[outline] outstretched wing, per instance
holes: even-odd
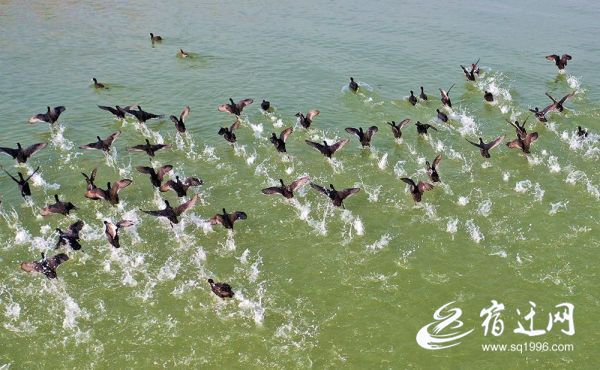
[[[293,182],[289,185],[290,190],[294,191],[295,190],[299,187],[309,182],[310,180],[311,179],[307,176],[306,176],[299,178]]]
[[[144,144],[139,144],[141,145],[136,145],[127,149],[130,152],[145,152],[146,150],[146,145]]]
[[[135,166],[136,170],[144,174],[150,174],[150,175],[154,173],[155,172],[153,168],[152,167],[140,166]]]
[[[68,234],[70,234],[72,236],[78,236],[79,233],[82,229],[84,225],[84,223],[82,220],[78,220],[78,221],[69,226],[68,230]]]
[[[105,110],[109,112],[114,115],[119,115],[122,113],[120,112],[114,108],[107,106],[102,106],[98,105],[99,108],[103,110]]]
[[[537,132],[533,132],[528,134],[525,139],[526,142],[531,143],[537,140],[539,136]]]
[[[287,141],[287,140],[289,136],[293,131],[293,129],[294,128],[291,127],[287,128],[280,133],[280,139],[284,141],[284,142]]]
[[[411,186],[416,186],[415,182],[412,179],[404,177],[405,178],[401,178],[402,181]]]
[[[239,211],[237,211],[229,215],[229,218],[232,224],[236,221],[239,220],[243,220],[247,219],[247,215],[245,212]]]
[[[370,126],[366,133],[367,140],[371,140],[373,134],[379,131],[377,126]]]
[[[183,110],[180,115],[180,121],[184,123],[188,116],[190,112],[190,110],[189,106],[186,106]]]
[[[128,179],[122,179],[116,182],[115,182],[111,188],[111,193],[115,194],[114,195],[118,194],[120,190],[128,186],[132,183],[132,180]]]
[[[230,131],[233,132],[231,131],[235,130],[239,128],[241,123],[239,119],[237,119],[230,127]]]
[[[234,113],[232,107],[228,104],[222,104],[218,106],[218,110],[222,112],[227,112],[232,114]]]
[[[348,188],[343,190],[338,193],[341,199],[343,200],[348,197],[357,192],[360,191],[360,188]]]
[[[497,146],[504,140],[505,136],[506,135],[502,135],[498,137],[491,142],[486,144],[484,144],[484,148],[489,151]]]
[[[193,198],[175,208],[174,211],[177,216],[181,215],[183,213],[188,209],[194,206],[199,198],[199,194],[195,194]]]
[[[311,110],[307,113],[306,118],[312,121],[316,116],[320,114],[320,111],[316,109],[312,110]]]
[[[270,187],[262,189],[262,193],[265,194],[283,194],[283,190],[281,187],[277,187],[277,186],[275,187]]]
[[[102,143],[97,141],[98,142],[95,142],[80,146],[79,148],[81,149],[98,150],[102,149],[103,147]]]
[[[517,139],[514,140],[509,142],[508,141],[507,146],[510,148],[517,148],[523,150],[523,144],[521,140]]]
[[[38,144],[34,144],[25,149],[24,152],[25,156],[27,157],[31,156],[41,150],[47,146],[47,143],[36,143]]]
[[[0,152],[2,152],[14,158],[19,154],[19,150],[17,149],[10,148],[4,147],[0,147]]]
[[[568,60],[570,60],[573,58],[568,54],[563,54],[560,59],[564,62]]]
[[[348,139],[344,139],[330,146],[330,150],[334,153],[339,150],[349,142],[349,140]]]
[[[203,182],[202,180],[195,177],[188,177],[184,182],[186,185],[191,186],[198,186],[203,184]]]
[[[160,192],[166,192],[173,188],[173,187],[175,183],[173,180],[170,180],[166,182],[159,187]]]
[[[466,141],[475,146],[479,148],[481,148],[480,144],[478,143],[473,142],[467,139],[466,140]]]
[[[437,167],[439,163],[442,159],[442,154],[438,154],[433,161],[432,166],[433,168],[437,168]]]
[[[132,221],[128,220],[120,220],[116,225],[117,228],[121,228],[128,227],[135,225],[136,224]]]
[[[54,256],[50,259],[48,261],[48,265],[52,270],[56,269],[59,265],[68,260],[69,260],[69,258],[65,253],[61,253]]]
[[[329,196],[329,191],[323,187],[314,183],[310,182],[310,186],[314,189],[328,196]]]
[[[420,181],[417,186],[420,191],[423,192],[428,190],[432,190],[434,188],[432,184]]]
[[[212,225],[219,224],[223,224],[224,220],[222,215],[218,214],[215,215],[209,219],[210,224]]]
[[[121,132],[122,131],[117,131],[107,137],[104,141],[105,145],[106,145],[110,146],[114,141],[115,140],[120,136]]]
[[[555,60],[559,59],[559,56],[555,54],[551,54],[553,55],[549,55],[545,57],[548,60],[553,61],[557,61]]]
[[[318,150],[322,153],[325,154],[326,148],[324,145],[314,142],[307,140],[305,140],[306,143],[314,148]]]
[[[405,119],[401,121],[400,121],[398,125],[401,130],[403,128],[411,122],[411,119],[407,119],[409,118]]]
[[[253,99],[242,99],[244,100],[240,100],[237,104],[236,102],[236,107],[240,112],[247,106],[253,103]]]
[[[575,94],[575,92],[573,92],[569,94],[560,99],[560,102],[559,100],[558,104],[562,104],[567,100],[574,96]]]
[[[354,134],[358,136],[360,135],[360,131],[358,129],[349,127],[344,129],[346,130],[345,131],[351,134]]]

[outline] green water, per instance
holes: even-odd
[[[527,4],[523,2],[450,2],[440,6],[425,2],[287,1],[146,3],[138,0],[92,4],[70,1],[0,1],[0,146],[50,142],[24,166],[17,167],[11,158],[3,155],[0,163],[11,173],[42,168],[32,187],[33,199],[25,204],[11,179],[1,175],[0,262],[0,368],[149,368],[168,367],[219,368],[598,368],[597,347],[600,342],[598,279],[599,140],[598,4],[594,2]],[[179,175],[202,177],[201,202],[174,228],[139,211],[163,208],[162,198],[180,204],[174,193],[158,193],[134,166],[172,164]],[[528,157],[502,144],[487,161],[466,141],[516,135],[505,119],[525,119],[528,107],[548,105],[544,91],[559,97],[576,90],[564,113],[552,113],[546,126],[529,118],[528,129],[541,135]],[[57,281],[21,271],[19,265],[54,247],[56,227],[65,227],[81,218],[83,251],[68,251],[71,259],[59,267]],[[462,311],[460,331],[475,330],[456,347],[435,351],[422,349],[415,340],[418,331],[433,320],[435,310],[451,301]],[[305,174],[319,184],[363,189],[345,202],[347,210],[337,209],[306,185],[292,202],[259,192],[282,178],[287,183]],[[187,124],[189,135],[179,137],[169,119],[148,121],[146,131],[131,119],[119,121],[95,106],[136,104],[153,113],[178,115],[186,104],[192,109]],[[544,328],[555,305],[566,302],[574,304],[575,336],[564,335],[559,322],[547,335],[533,337],[512,333],[529,309],[529,300],[536,303],[535,329]],[[128,177],[134,184],[122,191],[120,207],[84,199],[85,182],[80,172],[88,172],[98,167],[98,185]],[[425,162],[441,152],[440,183],[416,206],[400,177],[426,180]],[[233,123],[233,117],[215,109],[230,97],[256,100],[245,110],[235,149],[216,134],[219,128]],[[574,344],[573,352],[484,353],[480,345],[531,342]],[[310,132],[297,126],[288,143],[289,158],[276,152],[267,137],[296,123],[294,113],[320,109]],[[479,314],[493,299],[505,304],[503,335],[484,336]],[[428,138],[418,137],[414,126],[406,127],[401,143],[394,140],[385,122],[407,118],[437,126]],[[222,208],[246,211],[249,219],[236,223],[234,234],[205,221]],[[121,231],[121,250],[111,248],[104,236],[102,220],[135,220],[136,227]],[[348,137],[351,141],[330,162],[303,142]],[[69,216],[37,216],[56,193],[81,208]],[[126,152],[128,146],[143,143],[145,138],[174,145],[150,162],[144,154]],[[435,109],[441,107],[438,90],[456,83],[451,93],[454,109],[449,124],[437,123]],[[121,129],[111,156],[76,148]],[[56,127],[26,121],[49,106],[67,106]],[[343,128],[379,125],[369,152]],[[206,278],[231,283],[237,298],[225,302],[211,293]],[[466,83],[460,67],[481,58],[482,75],[476,83]],[[543,57],[552,53],[573,55],[564,75]],[[412,107],[405,98],[423,85],[430,101]],[[364,86],[354,95],[344,88],[352,75]],[[499,98],[495,105],[483,103],[483,90],[490,90]],[[578,124],[592,132],[584,142],[574,136]],[[258,107],[262,99],[270,100],[275,110],[265,115]],[[93,89],[92,76],[109,85],[109,90]],[[164,37],[163,43],[152,46],[149,31]],[[193,54],[186,59],[176,57],[179,47]]]

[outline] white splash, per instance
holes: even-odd
[[[392,237],[388,234],[383,234],[378,240],[371,244],[365,246],[367,250],[376,251],[380,250],[386,247],[392,239]]]

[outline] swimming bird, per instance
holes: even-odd
[[[400,121],[397,125],[395,121],[387,122],[387,124],[391,126],[391,129],[395,138],[399,140],[402,136],[402,132],[401,129],[403,128],[411,122],[411,120],[407,118],[401,121]]]
[[[98,89],[105,89],[106,87],[103,83],[99,83],[95,77],[91,80],[94,82],[94,87]]]
[[[488,91],[484,91],[484,100],[488,102],[493,102],[494,100],[493,94],[492,93]]]
[[[57,121],[62,112],[66,109],[64,106],[58,106],[51,109],[48,105],[46,113],[40,113],[33,116],[29,119],[29,123],[33,123],[44,122],[48,123],[53,124]]]
[[[221,127],[218,132],[218,136],[219,135],[223,136],[225,140],[231,143],[235,143],[237,139],[236,140],[236,135],[234,134],[234,130],[238,129],[240,125],[240,122],[238,118],[230,127],[230,128],[225,127]]]
[[[423,86],[421,86],[420,89],[420,95],[419,97],[423,100],[428,100],[428,97],[424,92]]]
[[[363,131],[362,127],[357,128],[359,129],[354,128],[350,128],[350,127],[345,129],[346,132],[357,135],[362,146],[363,147],[368,147],[370,146],[370,142],[374,133],[378,132],[378,127],[376,126],[370,126],[366,132]]]
[[[578,137],[583,138],[587,137],[588,135],[588,131],[580,126],[578,126],[577,135]]]
[[[414,106],[415,106],[417,102],[417,98],[414,95],[414,93],[411,89],[410,94],[409,98],[408,96],[408,101]]]
[[[58,248],[63,245],[68,245],[74,250],[81,250],[81,245],[79,242],[80,238],[79,233],[84,225],[84,221],[79,220],[68,227],[67,231],[63,231],[59,228],[54,229],[58,232],[58,240],[55,248]]]
[[[505,143],[510,148],[517,148],[521,149],[524,153],[529,154],[530,152],[530,147],[531,143],[532,143],[538,139],[538,132],[534,132],[524,135],[517,135],[517,138],[515,140]]]
[[[415,124],[417,129],[418,134],[427,135],[428,131],[430,128],[436,131],[437,131],[437,128],[429,124],[424,124],[419,121],[418,120]]]
[[[297,122],[303,127],[307,129],[310,128],[312,122],[314,118],[318,115],[319,115],[320,111],[316,109],[312,110],[311,110],[305,115],[299,112],[294,115],[298,117]]]
[[[329,184],[329,189],[326,188],[311,182],[310,185],[312,188],[320,192],[328,197],[332,201],[333,205],[338,207],[342,206],[345,209],[343,202],[346,198],[360,191],[360,188],[347,188],[340,191],[336,190],[333,184]]]
[[[32,172],[26,179],[24,178],[22,173],[21,172],[17,172],[19,179],[17,179],[14,177],[8,172],[3,168],[2,168],[7,175],[15,182],[16,182],[18,186],[22,196],[24,198],[27,196],[31,196],[31,192],[30,187],[28,181],[32,178],[35,173],[37,173],[40,167],[38,166],[35,171]]]
[[[329,158],[331,158],[334,153],[339,150],[350,141],[347,139],[343,139],[332,145],[328,145],[326,141],[323,141],[323,144],[321,144],[307,140],[304,140],[307,144],[320,151],[321,153]]]
[[[163,40],[161,36],[157,35],[156,36],[152,33],[150,33],[150,36],[152,43],[157,42],[161,42]]]
[[[118,105],[113,108],[113,107],[106,106],[102,106],[98,105],[99,108],[101,109],[109,112],[118,118],[123,119],[125,118],[125,114],[128,114],[127,110],[128,110],[132,107],[128,107],[122,108]]]
[[[107,238],[109,242],[112,246],[116,248],[120,248],[119,235],[119,231],[121,228],[133,226],[134,222],[127,220],[120,220],[116,225],[108,221],[104,221],[105,228],[104,231]]]
[[[146,152],[150,157],[154,157],[156,152],[162,149],[166,148],[170,148],[171,146],[167,144],[150,144],[149,140],[147,138],[146,140],[146,144],[142,144],[131,147],[127,149],[130,152]]]
[[[137,119],[139,123],[144,123],[150,119],[159,118],[159,119],[164,117],[164,115],[160,115],[148,112],[142,110],[141,106],[137,105],[137,110],[129,108],[124,108],[124,110],[128,113],[132,115]]]
[[[555,108],[553,108],[559,111],[559,112],[563,112],[564,108],[563,105],[565,101],[571,98],[575,95],[575,91],[571,93],[566,95],[563,97],[558,101],[553,98],[550,94],[546,93],[545,93],[547,97],[549,97],[555,105]]]
[[[122,131],[117,131],[107,137],[106,139],[102,139],[97,135],[97,141],[92,143],[87,144],[79,147],[81,149],[97,150],[101,150],[105,152],[109,151],[112,144],[120,135]]]
[[[18,163],[26,163],[29,158],[34,154],[46,147],[48,143],[40,143],[34,144],[30,146],[25,149],[23,149],[20,143],[17,143],[17,147],[16,149],[4,147],[0,147],[0,152],[4,153],[16,159]]]
[[[89,199],[96,200],[106,200],[113,205],[119,204],[119,198],[118,193],[123,189],[131,184],[133,180],[127,179],[121,179],[113,184],[112,186],[110,182],[107,183],[107,188],[106,190],[96,187],[87,191],[84,196]]]
[[[47,207],[42,208],[40,212],[42,216],[48,216],[52,214],[61,214],[65,216],[69,214],[71,210],[75,210],[78,208],[70,202],[63,202],[59,200],[58,194],[55,194],[54,196],[56,203],[45,206]]]
[[[221,283],[219,282],[215,283],[213,279],[208,279],[208,283],[210,284],[212,292],[219,297],[223,299],[228,298],[233,298],[234,294],[230,285],[226,283]]]
[[[64,253],[56,254],[52,258],[48,259],[44,253],[40,253],[42,258],[40,261],[26,262],[21,263],[21,270],[28,272],[38,272],[42,273],[49,279],[53,279],[57,278],[56,270],[58,266],[70,258]]]
[[[262,194],[280,194],[286,198],[290,199],[294,197],[294,191],[299,187],[309,182],[311,180],[307,175],[296,180],[289,185],[285,185],[282,179],[279,179],[281,185],[279,186],[270,187],[262,189]]]
[[[240,211],[236,211],[230,214],[226,212],[225,208],[223,208],[223,214],[217,214],[210,218],[209,221],[211,225],[219,224],[223,225],[227,229],[233,229],[234,223],[238,220],[243,220],[247,219],[247,213]]]
[[[567,54],[563,54],[560,58],[557,54],[553,54],[545,57],[547,60],[554,61],[559,70],[563,70],[567,65],[567,62],[573,58],[569,55]]]
[[[96,176],[97,172],[97,168],[94,168],[89,176],[86,174],[82,172],[81,174],[83,175],[86,181],[87,186],[87,190],[90,190],[96,188],[96,186],[94,183]]]
[[[171,190],[175,191],[178,197],[182,197],[187,195],[187,191],[190,187],[195,186],[199,186],[203,184],[203,180],[199,179],[195,177],[188,177],[183,181],[181,181],[180,177],[177,175],[175,180],[170,180],[161,185],[159,189],[162,193]]]
[[[194,206],[199,198],[198,194],[195,194],[193,198],[175,208],[171,207],[171,206],[167,200],[165,200],[165,208],[161,210],[153,211],[141,211],[147,214],[157,217],[164,217],[168,219],[172,224],[178,224],[179,222],[178,217],[186,211]]]
[[[280,152],[285,153],[286,151],[286,146],[285,142],[286,142],[289,136],[293,131],[293,127],[290,127],[285,129],[280,133],[279,137],[274,133],[272,133],[270,140],[273,144],[279,153]]]
[[[436,109],[437,114],[437,118],[443,122],[447,123],[448,121],[448,116],[443,112],[438,109]]]
[[[156,172],[153,167],[137,166],[136,170],[142,173],[150,175],[150,181],[154,187],[161,187],[162,181],[166,173],[170,172],[174,167],[171,165],[167,165],[160,167]]]
[[[235,104],[231,97],[230,100],[229,98],[230,102],[229,104],[222,104],[218,106],[218,110],[222,112],[228,112],[235,115],[239,117],[244,108],[249,105],[253,103],[253,99],[243,99],[236,103]]]
[[[400,179],[410,186],[410,191],[414,201],[416,202],[420,202],[422,198],[422,194],[426,191],[434,189],[433,185],[425,182],[420,181],[417,185],[412,179],[405,177]]]
[[[270,102],[263,99],[261,103],[261,109],[264,111],[268,111],[270,108]]]
[[[356,92],[358,90],[359,86],[357,82],[355,82],[353,77],[350,77],[350,82],[348,86],[351,91]]]
[[[505,137],[505,135],[501,135],[492,141],[488,143],[484,143],[482,139],[483,138],[479,138],[479,143],[475,143],[467,139],[466,140],[471,144],[479,148],[480,148],[480,152],[482,156],[486,158],[490,158],[491,156],[489,152],[492,149],[499,145]]]
[[[179,49],[179,56],[182,58],[187,58],[189,55],[189,53],[183,51],[183,49]]]
[[[442,89],[438,89],[440,90],[442,104],[447,106],[451,108],[452,106],[451,101],[448,94],[449,94],[450,90],[454,87],[454,84],[446,91]]]
[[[173,115],[170,116],[171,121],[174,123],[176,128],[178,132],[182,133],[186,132],[185,121],[187,118],[190,112],[190,110],[189,106],[185,106],[182,112],[181,113],[179,118]]]
[[[431,165],[427,160],[426,162],[427,172],[431,181],[436,182],[440,182],[440,179],[439,174],[437,170],[439,164],[442,159],[442,155],[438,154],[434,159]]]

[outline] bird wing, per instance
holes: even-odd
[[[236,103],[236,105],[237,109],[241,112],[245,107],[253,103],[253,99],[243,99]]]
[[[507,146],[510,148],[518,148],[522,150],[523,150],[523,145],[522,140],[518,139],[516,139],[507,143]]]
[[[368,140],[370,140],[371,139],[373,134],[379,131],[377,126],[372,126],[367,130],[366,135]]]
[[[404,177],[405,178],[401,178],[402,181],[411,186],[416,186],[415,182],[412,179]]]
[[[262,189],[262,193],[265,194],[283,194],[283,189],[280,187],[276,186],[274,187],[270,187]]]
[[[102,142],[97,141],[95,142],[80,146],[79,148],[82,149],[99,150],[103,148],[103,146]]]
[[[95,188],[87,190],[85,194],[84,195],[86,198],[98,200],[96,199],[107,199],[108,195],[106,191],[100,188]]]
[[[116,182],[115,182],[111,188],[111,192],[114,192],[115,196],[119,191],[128,186],[132,183],[132,180],[128,179],[122,179]]]
[[[157,151],[163,149],[163,148],[166,149],[171,147],[171,145],[167,144],[154,144],[156,145],[151,145],[151,149],[154,151]]]
[[[19,150],[17,149],[2,147],[0,147],[0,152],[2,152],[14,158],[19,154]]]
[[[47,143],[36,143],[38,144],[34,144],[25,149],[24,152],[25,156],[27,157],[31,156],[41,150],[47,146]]]
[[[236,221],[239,220],[243,220],[247,219],[247,214],[244,212],[240,211],[236,211],[231,214],[229,214],[229,218],[232,224]]]
[[[545,91],[545,95],[553,101],[553,103],[554,103],[558,102],[550,95],[546,92]]]
[[[553,55],[549,55],[545,57],[547,60],[554,61],[559,58],[559,56],[555,54],[551,54]]]
[[[160,180],[162,180],[165,174],[169,172],[173,169],[173,166],[171,165],[166,165],[159,168],[157,175]]]
[[[139,144],[141,145],[136,145],[127,149],[130,152],[145,152],[146,150],[146,144]]]
[[[84,225],[84,223],[82,220],[78,220],[78,221],[69,226],[68,231],[67,233],[71,236],[78,236]]]
[[[306,116],[307,119],[312,121],[316,116],[320,114],[320,111],[318,109],[314,109],[309,111]]]
[[[109,112],[114,115],[118,115],[122,112],[120,112],[116,109],[112,107],[106,106],[102,106],[98,105],[99,108],[103,110],[105,110]]]
[[[440,161],[441,161],[443,157],[442,158],[442,154],[438,154],[433,161],[432,166],[433,168],[437,168],[437,165],[438,167]]]
[[[161,193],[162,192],[166,192],[169,191],[169,190],[174,188],[175,182],[172,180],[168,180],[168,181],[161,185],[159,189]]]
[[[135,166],[136,170],[144,174],[149,174],[151,175],[156,172],[154,170],[152,167],[140,166]]]
[[[360,191],[360,188],[348,188],[338,192],[339,195],[342,200],[354,194],[359,191]]]
[[[559,100],[558,104],[562,104],[567,100],[574,96],[575,94],[575,92],[571,92],[573,93],[568,94]]]
[[[497,146],[504,140],[505,136],[506,135],[501,135],[489,143],[485,144],[484,145],[484,149],[488,150],[488,151],[496,147]]]
[[[104,141],[104,144],[109,146],[120,136],[121,132],[122,131],[117,131],[108,136]]]
[[[190,112],[190,108],[189,106],[185,106],[183,110],[180,115],[180,118],[179,118],[182,123],[184,123],[188,116]]]
[[[534,133],[530,133],[525,137],[526,142],[531,143],[537,140],[539,136],[537,132],[532,132]]]
[[[222,104],[218,106],[218,110],[222,112],[227,112],[233,114],[233,110],[229,104]]]
[[[328,196],[329,196],[329,191],[323,187],[314,183],[310,182],[310,186],[314,189]]]
[[[330,150],[334,153],[339,150],[349,142],[349,140],[348,139],[344,139],[330,146]]]
[[[422,192],[429,190],[431,190],[435,187],[432,184],[420,181],[417,185],[417,188]]]
[[[560,59],[564,62],[567,60],[571,60],[573,58],[568,54],[563,54]]]
[[[238,119],[230,126],[230,130],[232,133],[234,129],[235,130],[239,128],[241,123],[239,119]]]
[[[423,125],[427,128],[425,129],[429,129],[430,128],[436,131],[438,131],[437,128],[436,128],[433,126],[429,124],[428,124]]]
[[[400,121],[398,125],[400,129],[401,129],[407,125],[411,122],[411,119],[407,118],[408,119],[405,119],[401,121]]]
[[[48,261],[48,265],[51,269],[55,269],[61,264],[69,259],[68,255],[65,254],[65,253],[61,253],[54,256],[50,259]]]
[[[175,208],[174,209],[175,214],[178,216],[185,212],[188,209],[194,206],[199,198],[198,194],[195,194],[193,198]]]
[[[185,179],[184,183],[189,186],[198,186],[203,184],[203,182],[202,180],[195,177],[189,177]]]
[[[556,101],[555,103],[549,105],[542,110],[537,113],[537,114],[542,116],[547,114],[550,111],[556,109],[557,105]]]
[[[294,128],[291,127],[287,128],[280,133],[280,139],[284,141],[284,142],[287,141],[287,140],[289,136],[293,131],[293,129]]]
[[[481,148],[481,145],[478,143],[473,142],[467,139],[465,140],[467,141],[471,144],[479,148]]]
[[[209,219],[210,224],[212,225],[219,224],[223,224],[223,222],[224,220],[222,215],[218,214],[215,215]]]
[[[308,176],[304,176],[304,177],[299,178],[293,182],[289,185],[290,190],[294,191],[294,190],[310,181],[310,179]]]
[[[322,153],[324,154],[325,150],[326,152],[326,148],[324,145],[314,142],[307,140],[305,140],[306,143],[314,148],[318,150]]]
[[[116,227],[118,228],[129,227],[134,225],[136,224],[132,221],[128,220],[122,220],[118,222],[117,221]]]

